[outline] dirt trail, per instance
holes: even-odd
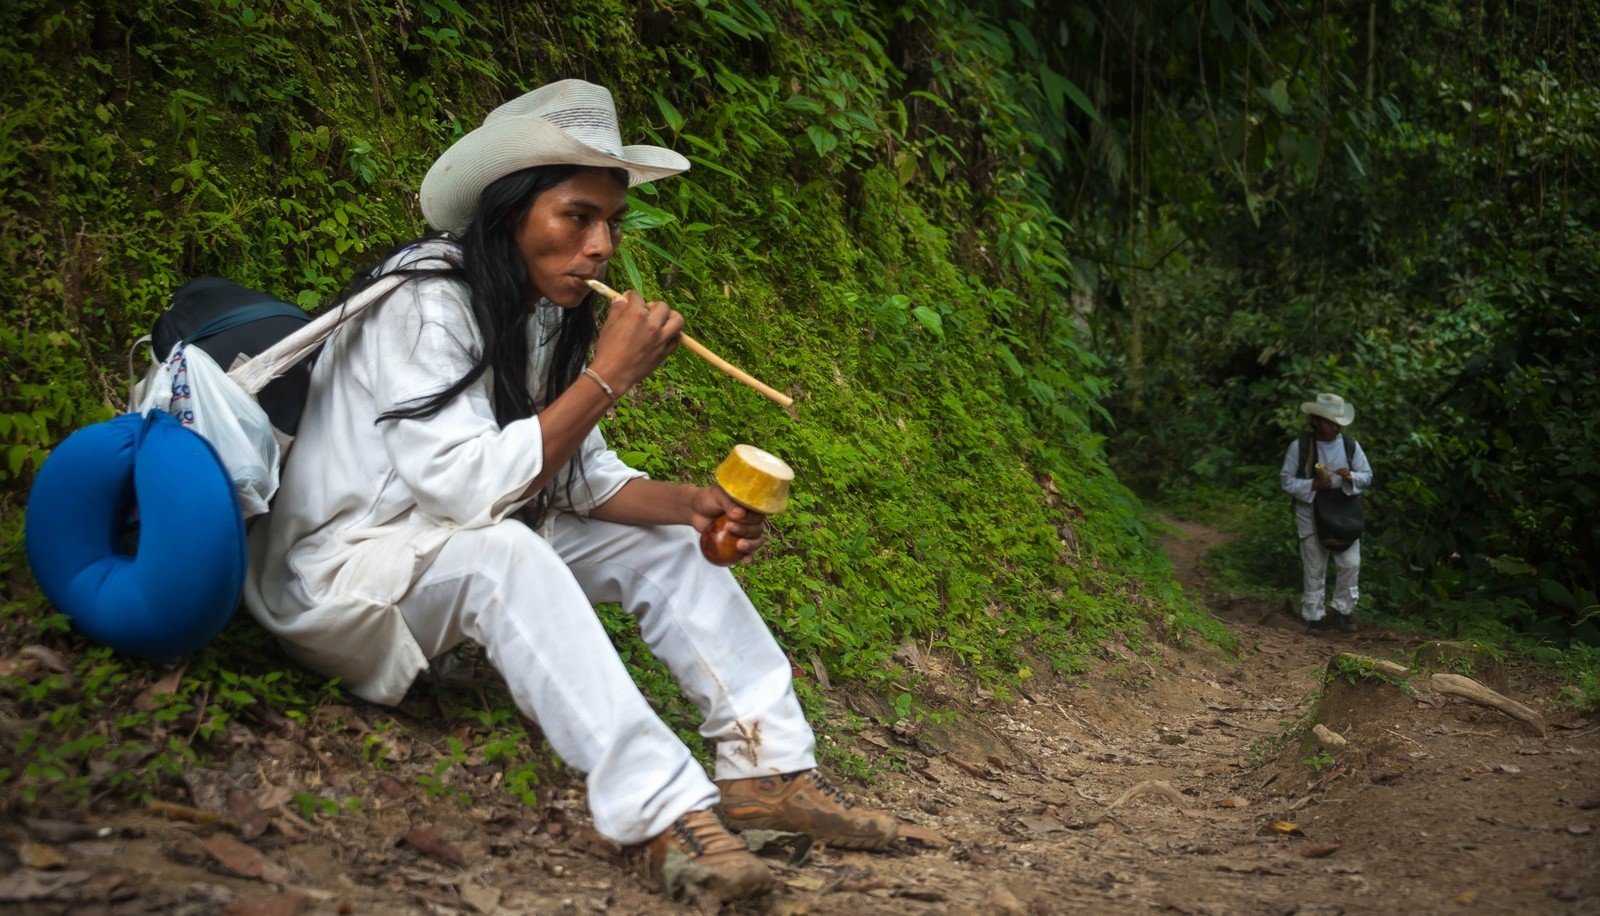
[[[891,771],[856,795],[944,835],[948,844],[908,846],[887,856],[814,849],[796,865],[789,845],[763,851],[784,885],[781,893],[751,910],[778,913],[1137,912],[1163,909],[1181,913],[1600,912],[1600,737],[1595,726],[1560,712],[1545,674],[1479,661],[1478,676],[1551,717],[1548,738],[1494,711],[1430,694],[1426,676],[1402,679],[1411,689],[1377,678],[1323,680],[1330,657],[1343,650],[1410,663],[1424,639],[1371,628],[1350,636],[1311,637],[1283,609],[1235,601],[1216,611],[1240,640],[1236,657],[1208,647],[1139,653],[1114,645],[1086,676],[1050,683],[1038,678],[1017,702],[1002,704],[939,672],[936,659],[915,658],[958,715],[920,726],[883,724],[883,705],[870,696],[839,697],[835,711],[867,720],[850,744]],[[519,806],[494,787],[496,767],[476,768],[482,786],[469,805],[433,798],[361,758],[360,730],[330,736],[325,729],[286,732],[242,748],[222,787],[246,787],[258,798],[273,787],[339,784],[370,799],[362,814],[297,824],[284,816],[248,844],[265,858],[231,862],[262,878],[241,878],[219,866],[222,832],[130,811],[100,817],[112,835],[51,846],[65,858],[64,870],[18,868],[0,878],[0,892],[58,882],[16,912],[482,912],[655,912],[674,907],[625,872],[587,824],[577,783],[549,795],[538,811]],[[1174,522],[1178,533],[1167,545],[1185,585],[1206,594],[1198,562],[1221,538],[1202,526]],[[1327,755],[1297,728],[1315,711],[1348,739],[1348,747]],[[458,866],[419,851],[402,834],[429,827],[462,857]],[[446,743],[421,714],[409,721],[424,765],[428,743]],[[23,828],[11,825],[7,846],[17,855]],[[1273,831],[1275,821],[1295,824],[1289,835]],[[378,713],[357,707],[346,722]]]

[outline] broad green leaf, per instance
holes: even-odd
[[[826,110],[823,105],[816,100],[803,95],[797,95],[790,96],[783,104],[789,109],[809,114],[823,114]]]
[[[1343,144],[1351,161],[1355,166],[1360,177],[1366,177],[1367,173],[1360,159],[1350,144],[1346,140]]]
[[[1074,82],[1045,65],[1039,72],[1053,111],[1059,111],[1064,107],[1063,99],[1069,99],[1095,122],[1101,121],[1101,115],[1087,96]]]
[[[1236,19],[1235,15],[1226,0],[1211,0],[1210,7],[1211,20],[1218,33],[1226,40],[1231,39]]]
[[[925,327],[939,338],[943,339],[942,319],[938,312],[927,306],[916,306],[912,311],[913,316]]]
[[[806,132],[819,156],[825,156],[839,146],[838,138],[832,133],[823,128],[814,125],[806,128]]]
[[[1270,87],[1258,90],[1273,108],[1278,115],[1285,117],[1289,116],[1292,112],[1286,80],[1281,78],[1272,83]]]
[[[661,113],[666,120],[670,129],[675,132],[679,132],[686,121],[676,107],[659,92],[651,89],[651,93],[655,100]]]
[[[1537,586],[1546,599],[1565,608],[1576,608],[1576,603],[1573,593],[1563,583],[1550,579],[1540,579]]]

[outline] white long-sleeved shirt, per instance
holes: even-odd
[[[1345,493],[1353,495],[1360,494],[1370,487],[1372,479],[1372,469],[1360,445],[1356,444],[1349,465],[1351,476],[1347,481],[1339,477],[1333,472],[1347,465],[1343,435],[1339,434],[1330,442],[1323,442],[1313,439],[1317,452],[1314,463],[1320,462]],[[1290,441],[1280,473],[1281,488],[1294,499],[1295,514],[1298,537],[1303,538],[1313,534],[1315,529],[1312,511],[1314,478],[1298,478],[1300,462],[1300,438]]]
[[[443,390],[465,375],[481,348],[465,285],[451,280],[415,280],[332,335],[313,368],[307,403],[274,506],[251,530],[245,605],[299,663],[341,681],[350,692],[375,703],[396,704],[427,661],[396,606],[454,531],[494,525],[529,501],[528,488],[543,468],[541,424],[537,416],[500,426],[494,418],[488,373],[429,418],[377,421],[381,414]],[[581,444],[584,478],[565,499],[570,465],[552,482],[553,509],[586,513],[643,473],[627,467],[606,445],[597,426]],[[549,333],[561,320],[558,307],[542,301],[528,322],[529,385],[539,397],[554,343]],[[387,266],[437,266],[449,243],[431,242],[406,250]]]

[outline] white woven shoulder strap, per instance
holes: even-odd
[[[342,322],[353,319],[410,278],[404,274],[392,274],[381,279],[346,301],[341,307],[331,309],[253,358],[237,366],[226,374],[253,397],[265,386],[299,362],[321,345]]]

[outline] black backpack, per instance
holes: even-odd
[[[190,280],[173,295],[169,308],[158,317],[152,328],[151,343],[156,361],[165,361],[180,340],[201,348],[225,371],[239,358],[256,356],[311,321],[311,316],[299,308],[263,293],[217,277],[203,276]],[[256,397],[275,429],[290,437],[294,436],[306,400],[314,354],[310,355],[264,386]]]
[[[1313,492],[1312,512],[1316,536],[1323,547],[1335,553],[1343,552],[1362,536],[1364,529],[1364,509],[1361,496],[1348,494],[1339,486]],[[1317,452],[1313,433],[1305,432],[1300,439],[1300,458],[1296,476],[1303,479],[1313,479]],[[1347,435],[1343,435],[1347,467],[1352,466],[1357,442]]]

